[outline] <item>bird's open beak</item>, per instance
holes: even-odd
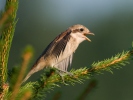
[[[88,32],[90,33],[86,33],[84,34],[86,41],[87,39],[90,43],[92,41],[86,36],[87,34],[90,35],[96,35],[94,33]]]

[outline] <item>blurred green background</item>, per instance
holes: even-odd
[[[15,64],[20,63],[20,54],[22,50],[27,44],[31,44],[35,49],[35,55],[31,64],[32,65],[37,58],[42,52],[49,43],[61,32],[66,30],[70,26],[76,24],[82,24],[89,28],[91,32],[95,33],[95,36],[89,36],[92,42],[90,43],[86,41],[81,44],[74,55],[72,67],[76,69],[81,67],[90,66],[94,62],[100,61],[104,59],[109,58],[114,55],[130,48],[133,40],[133,1],[131,0],[89,0],[31,0],[20,0],[19,5],[18,13],[17,14],[17,18],[19,18],[16,29],[10,53],[9,63],[8,66],[10,70]],[[106,72],[102,75],[95,75],[94,77],[98,82],[97,87],[87,96],[86,100],[133,100],[133,62],[119,70],[113,70],[114,74]],[[56,92],[61,91],[61,96],[60,100],[76,100],[77,98],[83,91],[90,80],[86,80],[84,84],[77,84],[74,86],[63,86],[63,84],[61,88],[56,88],[47,95],[46,100],[51,100]],[[3,6],[5,0],[0,0],[0,10]],[[29,79],[36,80],[31,78],[39,77],[40,74],[35,74]]]

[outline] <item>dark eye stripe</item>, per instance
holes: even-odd
[[[83,32],[85,30],[82,28],[78,29],[73,30],[73,33],[79,32]]]

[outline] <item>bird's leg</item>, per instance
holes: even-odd
[[[64,73],[65,73],[70,76],[73,76],[73,74],[64,70],[57,68],[55,69],[57,69],[56,72],[58,73],[62,80],[65,85],[69,85],[65,83],[64,77]]]
[[[60,70],[61,75],[62,73],[61,72],[68,74],[69,76],[73,76],[73,74],[67,71],[59,69],[60,68],[56,68],[59,72]]]
[[[63,74],[59,71],[57,71],[63,82],[64,83],[65,83]]]
[[[69,85],[65,83],[64,76],[62,72],[58,70],[56,70],[58,74],[61,78],[63,82],[63,84],[67,85]]]

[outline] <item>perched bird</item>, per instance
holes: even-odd
[[[68,73],[67,70],[68,66],[71,65],[73,56],[73,54],[79,45],[79,44],[85,40],[89,40],[87,41],[91,42],[91,40],[85,36],[88,34],[89,35],[95,35],[89,31],[90,30],[85,27],[85,26],[78,24],[76,25],[74,25],[70,27],[65,31],[58,35],[47,47],[40,56],[35,63],[32,68],[23,81],[24,82],[34,73],[39,71],[43,69],[44,68],[49,67],[53,67],[57,69],[57,70],[61,72]]]

